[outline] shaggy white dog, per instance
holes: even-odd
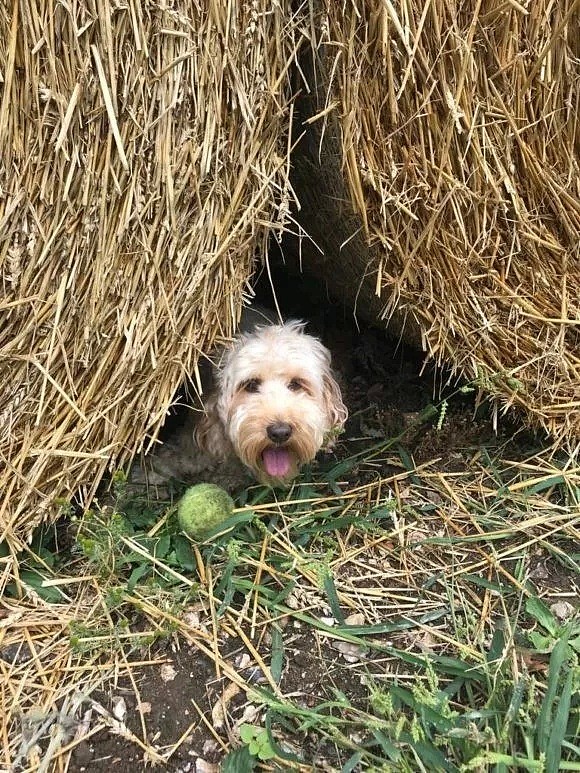
[[[304,322],[290,321],[284,324],[258,326],[250,333],[240,335],[223,353],[216,375],[216,388],[206,403],[205,414],[196,429],[195,436],[199,448],[214,457],[225,459],[234,453],[259,481],[276,485],[288,483],[297,475],[301,466],[312,460],[320,449],[331,444],[333,438],[342,427],[347,417],[340,390],[330,370],[330,354],[320,341],[304,332]]]
[[[304,322],[292,321],[281,324],[272,323],[268,314],[251,307],[243,314],[240,334],[220,352],[214,364],[210,387],[203,412],[190,410],[190,419],[137,467],[131,469],[130,482],[134,484],[164,485],[172,478],[186,482],[211,481],[230,489],[242,485],[249,470],[258,481],[274,485],[286,485],[296,477],[302,465],[312,460],[320,449],[328,449],[346,421],[347,413],[339,387],[331,371],[331,355],[318,339],[306,333]]]

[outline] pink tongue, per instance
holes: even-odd
[[[266,471],[271,477],[283,477],[287,475],[290,469],[291,463],[290,455],[287,449],[283,447],[272,447],[266,449],[262,455],[263,460]]]

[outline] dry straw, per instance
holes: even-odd
[[[396,307],[398,319],[418,332],[427,351],[497,397],[497,405],[518,407],[530,423],[547,429],[559,442],[580,437],[580,181],[578,149],[580,134],[580,4],[578,0],[505,2],[491,0],[449,1],[327,0],[318,6],[313,97],[304,115],[310,132],[304,155],[297,159],[296,185],[303,207],[300,221],[317,245],[302,244],[302,259],[323,277],[335,294],[356,305],[361,316],[388,318]]]
[[[218,338],[230,335],[256,260],[264,256],[269,232],[282,226],[288,204],[288,71],[300,39],[290,2],[194,2],[62,3],[51,0],[9,0],[0,7],[0,483],[0,541],[8,537],[16,548],[34,520],[55,512],[55,497],[68,497],[82,482],[87,502],[107,465],[121,463],[155,436],[184,372],[195,373],[197,360]]]
[[[6,0],[0,4],[0,534],[18,550],[32,521],[85,481],[87,499],[110,460],[127,458],[159,427],[177,384],[214,340],[229,335],[256,258],[287,213],[287,74],[298,45],[297,23],[287,2],[57,2],[53,0]],[[573,144],[578,135],[578,2],[404,3],[328,2],[327,17],[310,27],[326,67],[319,126],[341,140],[350,206],[372,246],[370,296],[382,288],[381,312],[391,294],[418,321],[431,353],[482,381],[562,437],[579,431],[578,287],[579,183]],[[219,650],[219,631],[235,636],[267,678],[264,651],[247,645],[280,621],[257,594],[263,575],[285,586],[288,556],[298,577],[296,598],[324,602],[311,558],[290,539],[291,522],[302,515],[281,505],[277,532],[264,534],[259,560],[247,566],[253,591],[242,612],[232,605],[218,622],[210,570],[200,561],[200,600],[212,640],[185,619],[175,619],[161,597],[156,605],[138,584],[131,602],[147,622],[120,635],[111,618],[106,586],[83,565],[44,583],[62,591],[61,603],[46,603],[31,590],[13,555],[0,559],[0,717],[1,767],[39,771],[67,770],[72,749],[91,734],[120,725],[96,700],[96,691],[127,675],[138,697],[137,677],[151,658],[136,649],[140,637],[171,627],[241,689],[251,688]],[[466,474],[406,470],[343,495],[343,510],[392,503],[394,527],[376,535],[344,527],[332,568],[340,607],[364,614],[366,624],[427,615],[440,605],[440,593],[426,581],[450,572],[450,546],[432,541],[448,534],[460,542],[454,547],[451,601],[480,619],[482,632],[490,632],[502,596],[486,587],[479,598],[467,580],[478,572],[491,582],[497,575],[523,594],[508,561],[530,548],[545,549],[556,535],[578,541],[575,513],[537,492],[557,476],[577,491],[578,469],[565,472],[542,461],[528,502],[520,484],[514,496],[472,460]],[[142,714],[140,733],[125,736],[153,763],[167,763],[190,729],[161,753]],[[425,627],[425,640],[403,640],[402,649],[428,645],[443,653],[466,646],[437,624]],[[468,547],[481,527],[474,512],[497,518],[494,540]],[[325,231],[339,237],[348,202],[341,202],[341,216],[330,226],[324,209],[313,209]],[[357,237],[351,230],[342,251],[333,252],[329,283]],[[420,520],[408,515],[426,504]],[[419,473],[419,491],[407,482]],[[537,468],[522,464],[522,476]]]
[[[71,753],[105,730],[118,739],[117,750],[122,760],[142,753],[143,765],[172,766],[174,753],[185,743],[192,754],[191,736],[203,721],[223,752],[239,744],[239,727],[248,717],[226,697],[238,694],[256,709],[268,691],[298,711],[317,690],[309,681],[276,683],[272,640],[283,633],[286,663],[309,642],[321,684],[360,685],[374,672],[387,687],[395,678],[405,683],[417,683],[416,670],[379,648],[385,645],[421,656],[441,655],[461,658],[467,671],[485,662],[486,648],[497,630],[506,630],[505,657],[525,673],[529,649],[511,641],[514,627],[522,626],[517,607],[535,594],[574,600],[573,560],[568,558],[569,579],[558,559],[580,538],[578,509],[563,503],[557,492],[567,491],[572,502],[580,485],[579,468],[556,466],[546,457],[500,462],[492,448],[492,457],[464,451],[449,437],[453,458],[463,460],[452,474],[440,470],[441,460],[430,460],[412,470],[404,469],[399,457],[385,448],[358,462],[364,470],[390,467],[396,473],[350,489],[344,481],[341,494],[321,493],[302,500],[296,488],[286,500],[264,502],[248,509],[277,523],[276,529],[262,529],[253,542],[239,540],[237,549],[242,551],[232,573],[244,592],[229,593],[226,564],[233,568],[230,551],[197,547],[196,575],[165,564],[141,539],[122,536],[126,549],[158,569],[161,582],[139,582],[129,591],[125,564],[109,576],[97,562],[74,561],[43,584],[63,594],[59,603],[47,603],[29,591],[25,602],[6,596],[6,572],[0,578],[0,714],[4,721],[0,735],[0,769],[28,772],[78,770]],[[199,658],[200,668],[210,660],[217,676],[206,684],[202,705],[188,703],[191,691],[185,690],[182,717],[190,716],[178,729],[170,723],[159,737],[157,720],[145,713],[145,703],[158,688],[162,663],[176,664],[180,680],[188,680],[188,657]],[[340,647],[352,645],[354,631],[324,621],[333,615],[323,577],[332,578],[337,607],[346,618],[355,613],[361,626],[395,626],[385,635],[370,631],[359,641],[354,662],[342,661]],[[117,716],[103,696],[126,695],[131,708],[126,718]],[[170,646],[147,645],[172,631],[186,647],[181,656]],[[105,550],[119,551],[119,545],[101,532],[102,560],[112,568]],[[215,706],[229,718],[226,727],[213,728]],[[296,541],[301,530],[312,535],[307,547]],[[390,513],[377,524],[371,514]],[[109,516],[101,512],[96,519],[110,524]],[[247,653],[247,664],[232,655]],[[259,695],[253,690],[261,685],[268,688]],[[543,570],[531,579],[532,568]]]

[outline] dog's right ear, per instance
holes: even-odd
[[[220,459],[224,459],[228,454],[230,443],[225,433],[224,426],[217,411],[217,395],[215,394],[209,397],[205,405],[205,412],[194,432],[194,438],[196,443],[200,449],[211,456]]]
[[[343,401],[340,387],[330,370],[323,375],[323,398],[326,409],[328,425],[330,430],[330,442],[326,447],[332,447],[332,439],[342,432],[343,427],[348,417],[348,411]]]

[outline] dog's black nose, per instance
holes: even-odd
[[[287,422],[276,422],[269,425],[266,430],[269,439],[276,444],[282,444],[288,441],[292,433],[292,427]]]

